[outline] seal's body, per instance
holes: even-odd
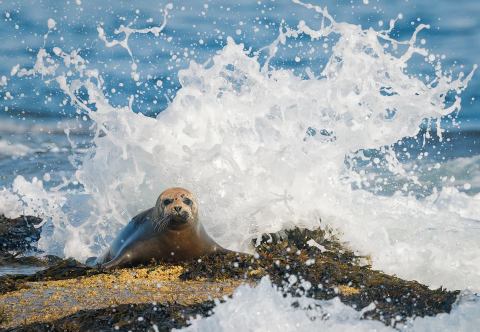
[[[155,206],[137,215],[124,228],[113,242],[109,249],[97,263],[101,264],[105,268],[126,267],[149,263],[153,261],[176,262],[197,258],[215,252],[227,252],[210,237],[198,220],[198,210],[196,201],[190,192],[181,188],[172,188],[163,192],[159,197]]]

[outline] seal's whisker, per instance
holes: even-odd
[[[162,218],[155,220],[154,225],[154,230],[157,231],[163,231],[167,226],[171,218],[168,216],[162,216]]]

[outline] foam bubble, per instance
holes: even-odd
[[[51,18],[49,18],[47,23],[49,31],[50,30],[51,30],[55,28],[56,24],[55,20]]]

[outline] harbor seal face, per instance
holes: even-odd
[[[189,224],[195,224],[198,220],[198,205],[193,194],[187,190],[182,188],[170,188],[161,193],[157,201],[156,206],[157,212],[159,217],[157,222],[161,223],[165,223],[168,228],[174,229],[178,229],[189,226]]]

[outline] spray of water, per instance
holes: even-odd
[[[424,118],[431,118],[440,125],[439,117],[460,110],[460,95],[473,75],[473,71],[455,78],[443,71],[439,62],[428,59],[428,50],[417,46],[416,36],[429,26],[419,25],[409,40],[398,41],[389,36],[396,20],[391,21],[389,30],[377,31],[335,21],[324,8],[293,1],[320,14],[320,28],[315,30],[302,21],[294,28],[282,24],[277,40],[255,54],[229,38],[226,46],[206,64],[190,63],[188,68],[179,72],[181,88],[168,108],[152,119],[132,112],[131,105],[121,108],[111,106],[103,93],[103,82],[99,71],[89,69],[77,52],[67,53],[56,47],[51,55],[42,49],[33,70],[16,69],[20,75],[40,74],[55,82],[77,107],[94,121],[94,145],[85,156],[73,179],[83,186],[82,192],[66,195],[59,192],[44,195],[54,195],[58,210],[48,210],[53,228],[43,234],[40,245],[46,251],[59,250],[65,255],[83,258],[98,253],[112,240],[112,236],[138,212],[152,206],[161,190],[171,186],[183,186],[196,193],[199,200],[201,221],[220,244],[233,250],[250,251],[250,240],[256,235],[294,226],[308,227],[331,226],[353,248],[372,257],[374,267],[406,278],[420,280],[433,286],[480,287],[480,249],[477,243],[480,231],[467,211],[473,199],[453,190],[436,193],[421,201],[406,193],[397,193],[390,197],[381,197],[366,191],[352,189],[352,184],[361,182],[364,175],[347,166],[346,159],[361,156],[364,149],[382,149],[387,154],[386,167],[399,176],[414,181],[387,147],[404,137],[416,135]],[[288,70],[271,68],[269,64],[279,47],[300,35],[318,39],[337,36],[330,59],[319,77],[300,78]],[[408,63],[415,56],[425,57],[435,68],[435,76],[427,82],[407,72]],[[446,104],[445,97],[453,91],[457,95],[453,104]],[[30,207],[23,197],[30,193],[17,191],[17,199]],[[268,59],[261,64],[259,55],[265,51]],[[88,99],[80,99],[81,90],[87,91]],[[104,38],[103,30],[99,30],[100,39]]]

